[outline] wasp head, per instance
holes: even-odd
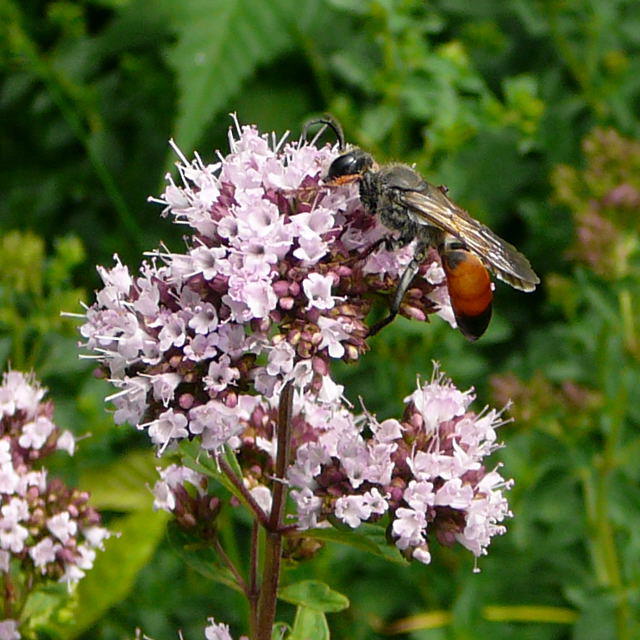
[[[358,148],[354,148],[335,159],[330,166],[328,171],[327,178],[328,182],[346,182],[345,178],[360,177],[366,172],[372,169],[374,164],[373,157],[369,154]]]

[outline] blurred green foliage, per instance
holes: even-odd
[[[471,345],[437,319],[425,326],[399,319],[371,343],[372,351],[358,366],[339,368],[348,393],[385,417],[396,414],[418,375],[430,376],[432,358],[462,387],[476,385],[481,401],[512,399],[515,422],[503,428],[505,474],[517,480],[512,495],[513,522],[474,575],[466,554],[439,548],[431,567],[399,567],[349,547],[328,544],[314,561],[289,567],[285,583],[318,578],[349,597],[351,608],[327,616],[334,637],[355,640],[396,632],[423,639],[629,639],[640,637],[640,280],[638,211],[640,204],[640,6],[636,0],[433,0],[82,0],[34,1],[0,0],[1,130],[0,227],[0,360],[21,368],[33,367],[51,389],[60,423],[91,435],[65,473],[95,492],[97,501],[123,533],[80,597],[76,627],[50,626],[37,637],[132,638],[137,624],[154,638],[200,638],[207,615],[225,618],[239,634],[243,614],[237,598],[175,555],[144,500],[155,463],[131,429],[114,429],[101,404],[107,390],[76,357],[73,330],[60,311],[77,312],[85,291],[98,286],[93,264],[109,264],[115,251],[135,270],[143,251],[163,241],[179,247],[179,235],[145,199],[161,190],[163,174],[174,162],[166,141],[173,136],[187,154],[196,146],[205,160],[224,147],[229,110],[267,130],[298,132],[306,118],[328,110],[341,120],[349,140],[372,151],[381,160],[398,159],[415,164],[433,182],[447,184],[454,199],[526,252],[544,281],[537,293],[526,296],[498,285],[494,321],[483,340]],[[242,516],[226,514],[238,537],[227,540],[239,560],[247,533]],[[294,625],[294,609],[283,603],[282,616]]]

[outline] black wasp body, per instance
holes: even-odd
[[[358,176],[360,200],[369,213],[377,216],[388,229],[398,232],[397,245],[404,246],[417,238],[419,242],[417,253],[422,254],[428,246],[440,246],[443,234],[438,228],[418,222],[410,213],[402,198],[404,192],[419,192],[426,193],[435,188],[428,183],[415,171],[408,166],[400,164],[386,165],[376,170],[374,161],[371,155],[357,148],[338,157],[330,166],[326,178],[329,183],[338,183],[350,182],[354,176]]]
[[[352,148],[334,160],[329,168],[326,179],[328,184],[343,184],[358,181],[361,203],[370,214],[376,215],[387,228],[398,233],[396,238],[390,242],[403,247],[416,239],[415,255],[401,277],[392,301],[389,315],[371,328],[370,334],[374,334],[393,319],[399,310],[403,297],[426,257],[428,248],[432,246],[438,248],[446,278],[452,307],[460,330],[469,340],[475,340],[486,330],[491,316],[492,286],[487,269],[516,289],[532,292],[540,281],[525,256],[449,199],[444,188],[432,185],[409,166],[400,164],[378,166],[371,155],[358,148]],[[344,149],[344,140],[341,128],[333,119],[321,119],[308,124],[324,124],[330,126],[338,137],[340,148]]]

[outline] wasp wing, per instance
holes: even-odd
[[[456,205],[437,187],[425,182],[425,188],[421,190],[398,190],[398,197],[405,206],[412,219],[418,224],[434,226],[452,234],[465,244],[469,250],[478,256],[497,277],[518,289],[524,291],[533,291],[540,280],[533,270],[527,258],[512,245],[501,238],[486,226],[473,218],[465,211]]]

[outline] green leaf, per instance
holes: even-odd
[[[333,590],[326,584],[322,582],[314,580],[306,580],[292,584],[280,590],[278,596],[281,600],[319,612],[335,612],[343,610],[351,606],[347,597]]]
[[[260,0],[186,0],[176,5],[179,9],[174,18],[174,25],[177,31],[177,43],[168,53],[168,62],[175,71],[179,90],[178,115],[175,127],[175,138],[184,152],[190,151],[213,116],[224,106],[259,65],[273,59],[291,45],[287,16],[294,15],[300,3],[291,0],[274,0],[267,2]]]
[[[244,504],[247,502],[242,494],[228,478],[225,474],[220,471],[216,461],[206,450],[202,449],[200,439],[198,437],[192,441],[184,441],[179,444],[179,451],[182,460],[182,464],[217,481],[233,495]],[[242,470],[232,449],[227,446],[225,446],[221,455],[222,459],[227,462],[238,478],[242,478]]]
[[[75,594],[70,594],[67,586],[61,583],[52,583],[39,588],[30,594],[20,616],[21,623],[25,626],[20,630],[24,633],[28,629],[34,633],[45,630],[55,635],[56,621],[67,621],[71,618],[69,611],[77,605]],[[31,637],[27,632],[26,637]]]
[[[605,640],[616,636],[616,608],[615,597],[608,591],[590,592],[577,588],[570,588],[569,593],[570,599],[580,603],[580,616],[574,625],[573,636],[576,640]]]
[[[108,509],[118,511],[148,510],[151,506],[153,500],[149,487],[154,485],[158,478],[156,468],[159,462],[150,450],[131,451],[113,463],[105,467],[94,467],[85,471],[79,481],[79,486],[91,493],[91,503],[100,510]]]
[[[222,483],[224,481],[224,477],[217,465],[216,461],[207,451],[202,448],[200,438],[189,441],[185,440],[178,445],[178,452],[181,459],[181,463],[196,471],[214,479]]]
[[[78,636],[97,621],[111,607],[126,597],[133,587],[138,573],[150,560],[164,534],[169,514],[159,511],[148,510],[136,512],[110,523],[109,530],[120,533],[105,542],[105,552],[98,552],[94,566],[80,582],[77,589],[78,606],[73,616],[73,627],[61,629],[62,637],[69,640]]]
[[[381,557],[388,561],[404,565],[408,565],[408,561],[403,557],[395,546],[389,544],[386,538],[384,528],[376,525],[363,524],[355,531],[351,530],[323,529],[312,529],[304,532],[305,537],[311,537],[320,540],[335,542],[356,548]]]
[[[297,609],[294,623],[293,630],[288,640],[330,640],[330,634],[328,624],[324,613],[323,613],[301,606]]]
[[[171,523],[168,529],[168,534],[174,550],[186,564],[208,579],[225,585],[237,591],[242,592],[232,573],[228,568],[221,565],[215,552],[211,547],[200,541],[195,542],[192,537],[175,523]]]
[[[243,476],[243,471],[239,463],[235,453],[233,449],[227,444],[225,443],[222,456],[229,465],[236,475],[240,478]]]

